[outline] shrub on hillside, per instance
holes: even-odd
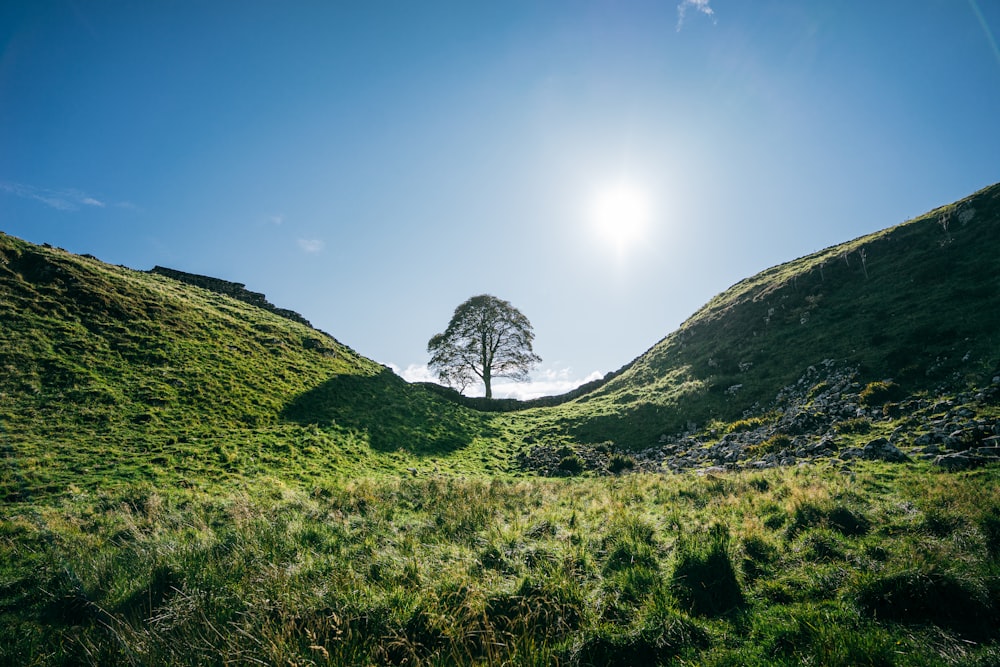
[[[728,433],[736,433],[750,431],[764,425],[768,420],[760,416],[756,416],[738,420],[726,425],[725,432]]]
[[[868,433],[871,429],[871,422],[869,419],[860,417],[846,419],[839,421],[834,424],[834,430],[839,434],[863,434]]]
[[[631,456],[619,454],[612,454],[609,460],[608,469],[611,473],[616,474],[625,470],[634,468],[635,461]]]
[[[558,469],[565,474],[571,476],[579,475],[585,468],[584,462],[577,454],[572,454],[565,456],[558,463]]]
[[[575,450],[569,445],[564,444],[559,447],[556,451],[556,455],[560,457],[567,457],[571,456],[575,454]]]
[[[814,400],[816,397],[830,389],[830,385],[826,381],[821,381],[812,387],[809,391],[807,395],[807,400],[810,401]]]
[[[760,457],[772,453],[778,453],[792,446],[792,438],[783,433],[778,433],[764,441],[756,444],[747,446],[745,450],[748,457]]]
[[[890,380],[883,381],[874,381],[865,386],[859,394],[859,400],[861,404],[868,406],[879,406],[891,401],[897,400],[902,397],[902,389],[894,382]]]

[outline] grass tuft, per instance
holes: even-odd
[[[695,615],[711,617],[724,616],[740,609],[745,605],[745,600],[730,551],[730,533],[724,525],[716,524],[705,533],[696,533],[692,535],[683,535],[676,545],[675,564],[671,579],[672,585],[684,608]]]
[[[997,609],[988,589],[984,584],[954,571],[923,567],[901,570],[869,577],[858,587],[857,600],[860,608],[867,614],[879,620],[913,624],[932,624],[955,631],[972,640],[996,639]]]

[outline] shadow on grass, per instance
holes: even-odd
[[[466,410],[442,399],[421,388],[409,384],[387,368],[374,375],[339,375],[331,378],[321,385],[298,396],[284,408],[281,414],[282,419],[300,424],[345,428],[363,435],[373,449],[384,452],[403,450],[419,455],[443,455],[467,446],[482,427],[480,418]]]
[[[659,436],[665,433],[674,433],[683,429],[685,420],[690,418],[693,413],[681,415],[675,408],[644,402],[636,402],[626,406],[619,406],[615,412],[608,414],[591,414],[580,418],[569,425],[567,430],[573,438],[581,442],[596,443],[610,441],[626,449],[640,449],[657,440]],[[701,419],[701,413],[696,418]]]

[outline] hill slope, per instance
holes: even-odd
[[[375,452],[400,450],[408,456],[446,453],[471,443],[483,418],[406,383],[386,368],[361,356],[331,337],[285,315],[157,274],[138,272],[0,235],[0,444],[4,449],[0,498],[16,499],[34,493],[63,492],[69,484],[125,483],[131,481],[198,480],[259,475],[284,470],[282,475],[321,476],[338,467],[360,463]]]
[[[680,327],[595,390],[551,410],[537,410],[536,440],[562,435],[583,443],[613,442],[627,449],[644,449],[695,431],[719,428],[745,418],[765,419],[785,408],[778,397],[801,380],[813,387],[824,381],[823,372],[849,378],[857,395],[872,381],[888,381],[893,399],[954,393],[989,386],[1000,371],[1000,273],[996,272],[1000,255],[1000,184],[903,224],[779,265],[738,283],[709,302]]]

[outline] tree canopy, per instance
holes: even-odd
[[[429,366],[445,384],[462,391],[478,377],[484,384],[486,398],[492,398],[491,382],[493,378],[502,377],[519,381],[527,380],[531,368],[542,359],[533,352],[532,345],[534,335],[532,327],[527,318],[507,301],[487,294],[472,297],[457,307],[445,331],[432,337],[428,343],[428,352],[432,355]]]

